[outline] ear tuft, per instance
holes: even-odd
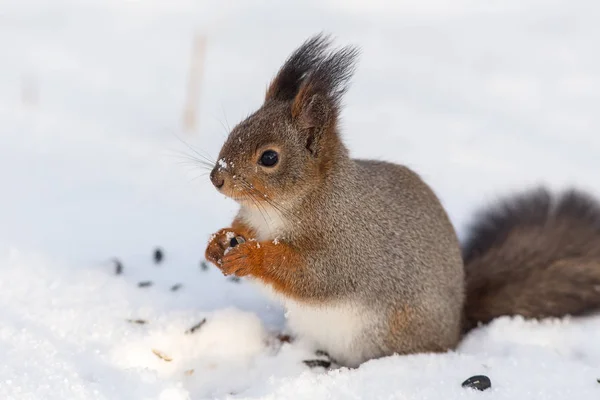
[[[326,128],[336,122],[342,98],[348,87],[348,83],[354,71],[356,59],[359,53],[355,47],[345,47],[328,55],[305,77],[292,104],[291,113],[293,119],[299,121],[300,126],[306,126],[306,121],[310,121],[311,127]]]
[[[349,81],[355,70],[355,64],[359,54],[359,50],[354,47],[345,47],[330,54],[315,67],[307,76],[300,87],[300,91],[307,90],[313,94],[319,93],[328,99],[335,108],[339,107],[343,96],[347,90]]]
[[[341,104],[342,98],[348,87],[348,83],[354,72],[356,60],[360,51],[354,47],[346,47],[333,51],[327,51],[331,41],[329,37],[319,34],[309,39],[289,57],[267,90],[266,101],[275,100],[287,101],[291,102],[291,115],[293,120],[306,136],[307,148],[313,156],[317,156],[323,146],[323,138],[330,132],[334,132]]]
[[[281,68],[278,73],[269,86],[266,93],[265,101],[274,100],[292,100],[297,94],[301,84],[306,75],[320,63],[324,57],[324,53],[331,42],[330,36],[321,33],[310,38],[306,41],[289,57]]]

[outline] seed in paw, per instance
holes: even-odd
[[[230,243],[230,247],[236,247],[236,246],[245,242],[244,238],[240,236],[236,237],[231,238]]]
[[[487,390],[487,389],[491,388],[491,382],[490,378],[484,375],[477,375],[469,378],[462,383],[462,387],[470,388],[475,389],[481,391]]]

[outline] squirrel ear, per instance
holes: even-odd
[[[298,94],[292,106],[292,118],[296,121],[301,131],[306,134],[306,147],[315,158],[319,152],[322,139],[325,134],[332,124],[330,119],[333,117],[332,109],[327,98],[320,94],[310,94],[310,88],[303,88]]]
[[[307,142],[307,148],[315,157],[318,153],[322,142],[327,134],[335,134],[337,119],[339,114],[341,99],[347,88],[347,84],[354,70],[354,64],[358,54],[358,49],[351,47],[344,47],[325,56],[306,75],[302,80],[297,93],[293,98],[291,110],[292,117],[297,123],[300,129],[308,133]]]

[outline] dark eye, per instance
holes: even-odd
[[[268,167],[272,167],[276,165],[278,161],[278,154],[276,151],[272,150],[267,150],[261,155],[259,163],[264,166]]]

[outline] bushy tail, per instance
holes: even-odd
[[[470,231],[463,248],[466,276],[466,298],[465,314],[467,330],[481,322],[485,323],[497,317],[505,315],[521,315],[528,318],[559,317],[566,315],[580,315],[600,308],[600,204],[587,194],[577,191],[569,191],[554,196],[544,189],[538,189],[505,200],[487,211],[480,213]]]

